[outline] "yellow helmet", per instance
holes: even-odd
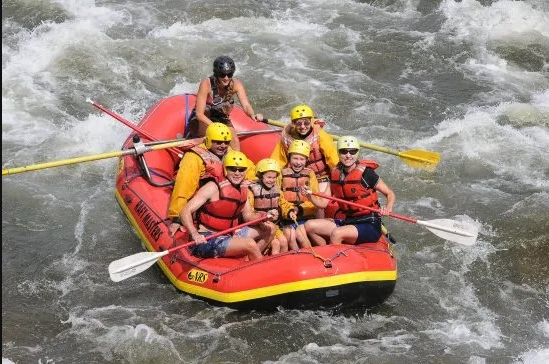
[[[344,149],[360,149],[360,144],[357,138],[353,136],[343,136],[339,138],[337,145],[337,150]]]
[[[225,175],[227,174],[227,167],[239,167],[248,168],[248,160],[245,154],[239,151],[230,150],[226,154],[223,161],[223,164]]]
[[[277,161],[273,159],[269,158],[267,158],[259,161],[256,166],[256,176],[258,176],[263,173],[270,171],[274,171],[275,172],[279,175],[281,174],[281,170],[279,165]]]
[[[310,145],[307,141],[299,140],[295,140],[289,145],[288,150],[288,155],[292,154],[293,153],[297,153],[303,155],[308,158],[310,154]]]
[[[232,135],[230,130],[227,126],[223,124],[218,122],[214,122],[208,126],[205,133],[205,137],[204,142],[207,149],[209,149],[212,145],[212,141],[232,141]]]
[[[313,118],[314,116],[313,111],[308,105],[302,104],[301,105],[295,106],[290,112],[290,118],[292,122],[297,119],[304,118]]]

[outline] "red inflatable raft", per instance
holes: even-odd
[[[377,243],[317,247],[265,257],[259,261],[251,262],[230,258],[217,258],[203,259],[192,256],[186,247],[169,253],[158,260],[161,270],[178,289],[188,294],[216,305],[221,305],[237,309],[273,310],[278,307],[308,309],[328,309],[353,306],[374,307],[386,301],[393,291],[397,280],[397,263],[386,238],[382,237]],[[194,107],[195,95],[185,94],[165,98],[151,108],[136,128],[140,134],[132,133],[124,143],[123,149],[135,149],[136,153],[120,157],[116,181],[115,197],[146,248],[150,252],[161,252],[189,242],[187,233],[179,233],[174,237],[169,237],[167,211],[174,178],[181,158],[172,150],[164,149],[139,153],[140,147],[154,145],[154,141],[179,139],[184,135],[185,121]],[[256,163],[263,158],[267,158],[280,138],[280,133],[267,125],[250,119],[240,107],[235,107],[230,117],[239,135],[242,151]]]

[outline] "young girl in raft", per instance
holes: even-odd
[[[258,179],[252,182],[249,186],[248,200],[255,211],[261,211],[268,212],[274,209],[278,210],[279,214],[283,205],[286,210],[290,209],[294,206],[287,202],[281,192],[279,185],[279,181],[281,170],[277,161],[273,159],[267,158],[259,161],[256,166],[256,175]],[[264,224],[271,225],[274,231],[272,239],[263,251],[264,253],[270,251],[271,256],[288,251],[288,241],[277,224],[278,222],[273,222],[264,222]]]
[[[304,229],[298,229],[298,225],[303,225],[307,219],[314,218],[318,209],[323,209],[328,205],[328,200],[313,195],[309,192],[319,192],[318,182],[314,171],[306,166],[310,151],[310,146],[308,142],[301,140],[294,140],[290,145],[288,149],[289,162],[282,170],[282,180],[281,184],[284,197],[290,204],[291,208],[282,207],[282,224],[284,234],[288,241],[289,248],[293,250],[309,247],[309,242]],[[324,194],[330,194],[329,188]]]

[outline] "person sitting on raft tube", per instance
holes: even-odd
[[[343,136],[338,141],[337,146],[340,162],[331,172],[331,192],[334,197],[380,210],[380,214],[364,209],[359,209],[338,202],[339,208],[334,219],[316,219],[307,221],[304,228],[314,245],[325,245],[327,241],[331,244],[350,244],[376,242],[380,239],[382,232],[382,224],[380,215],[387,215],[392,212],[395,201],[395,194],[379,176],[374,170],[378,167],[377,163],[371,160],[364,160],[358,161],[360,146],[359,141],[354,136]],[[386,196],[386,207],[381,207],[378,198],[378,191]]]
[[[257,260],[262,258],[261,249],[266,247],[267,242],[275,231],[268,229],[259,229],[249,226],[244,227],[231,234],[223,235],[214,239],[206,240],[207,236],[230,228],[239,224],[240,217],[245,221],[257,219],[268,214],[264,212],[254,212],[250,205],[248,198],[248,188],[243,184],[245,172],[247,168],[247,158],[242,152],[229,151],[224,159],[223,166],[225,179],[218,181],[210,181],[200,188],[194,196],[185,206],[181,212],[180,217],[182,223],[196,244],[190,247],[191,254],[204,258],[223,257],[243,257],[247,256],[249,260]],[[275,220],[279,218],[278,209],[272,209],[270,219]],[[197,226],[195,226],[192,215],[196,213]]]
[[[282,206],[282,221],[283,231],[288,241],[289,248],[293,250],[309,246],[307,237],[303,235],[302,229],[297,229],[296,223],[301,225],[308,219],[314,217],[317,210],[325,208],[328,204],[328,200],[310,194],[310,191],[319,193],[318,183],[314,171],[306,166],[310,151],[310,147],[307,141],[300,140],[294,140],[288,148],[289,160],[285,168],[282,169],[282,180],[281,184],[284,197],[290,204],[290,208]]]
[[[224,178],[222,160],[226,153],[232,149],[228,146],[232,138],[232,133],[226,125],[219,123],[213,123],[208,126],[203,143],[186,152],[180,162],[168,209],[168,217],[172,222],[169,228],[170,235],[174,235],[181,227],[181,223],[179,218],[179,214],[201,185],[205,184],[208,180],[214,180],[219,181]],[[255,179],[255,165],[248,159],[248,168],[246,174],[247,179]]]
[[[248,196],[251,205],[255,211],[261,211],[268,212],[274,209],[281,211],[280,205],[284,206],[287,211],[294,206],[287,202],[281,192],[279,185],[279,179],[281,172],[278,162],[273,159],[267,158],[259,161],[256,166],[256,172],[257,180],[253,181],[249,186],[249,192]],[[271,256],[288,251],[288,241],[280,228],[276,224],[278,221],[273,222],[266,222],[263,224],[268,224],[273,226],[275,233],[269,245],[268,242],[267,251],[270,247]]]
[[[195,108],[189,117],[188,123],[188,127],[191,137],[201,137],[205,135],[206,128],[213,122],[219,122],[228,126],[234,136],[231,142],[231,147],[235,150],[240,150],[240,144],[230,119],[230,114],[234,106],[234,96],[236,95],[243,110],[248,116],[257,121],[263,121],[263,115],[255,113],[248,99],[244,85],[240,80],[233,78],[236,67],[234,62],[229,56],[218,56],[213,63],[213,75],[203,79],[200,83],[196,98]]]
[[[313,110],[308,105],[302,104],[294,107],[290,112],[291,125],[289,124],[283,129],[280,142],[275,147],[270,157],[276,160],[283,166],[287,164],[288,160],[288,150],[291,143],[295,140],[303,140],[308,142],[311,147],[311,152],[307,162],[307,167],[313,170],[319,183],[319,189],[321,193],[325,193],[329,183],[329,176],[331,168],[335,167],[339,161],[337,151],[332,136],[322,129],[324,121],[314,117]],[[321,209],[317,212],[316,217],[320,218],[324,217],[323,210]]]

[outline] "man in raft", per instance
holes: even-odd
[[[170,201],[168,209],[168,216],[172,221],[169,230],[172,237],[181,227],[181,223],[179,215],[182,210],[198,189],[202,185],[211,180],[219,181],[224,178],[222,160],[226,153],[232,149],[228,146],[232,139],[232,134],[228,127],[221,123],[212,123],[207,128],[205,134],[204,142],[185,153],[180,163]],[[251,161],[247,159],[248,167],[246,174],[247,179],[251,179],[255,178],[255,167]]]
[[[278,161],[281,166],[287,165],[288,159],[288,150],[291,143],[295,140],[303,140],[309,143],[311,151],[307,161],[307,167],[314,171],[319,185],[319,189],[321,193],[325,193],[329,183],[329,177],[331,168],[335,167],[339,161],[337,151],[332,136],[322,129],[324,121],[314,117],[313,110],[308,105],[302,104],[294,107],[290,112],[291,125],[289,124],[283,129],[280,142],[275,147],[271,155],[272,158]],[[316,217],[320,218],[324,217],[323,210],[319,209],[316,214]]]
[[[331,192],[334,197],[380,210],[380,214],[364,209],[358,209],[338,202],[339,208],[334,219],[315,219],[305,222],[305,229],[313,244],[314,245],[326,245],[327,241],[331,244],[350,244],[376,242],[380,239],[382,232],[381,215],[387,215],[392,211],[395,201],[395,194],[379,176],[374,170],[379,166],[376,162],[369,160],[358,161],[360,146],[359,142],[354,136],[343,136],[338,141],[337,146],[340,162],[331,172]],[[378,198],[378,192],[383,194],[386,198],[386,207],[381,207]]]
[[[309,191],[315,192],[319,192],[318,183],[314,171],[306,166],[310,151],[310,147],[307,141],[300,140],[294,140],[290,145],[288,149],[289,161],[286,166],[281,172],[282,176],[281,188],[285,199],[290,203],[290,208],[285,208],[285,206],[281,206],[283,219],[282,224],[284,234],[288,240],[289,249],[295,250],[309,246],[308,240],[304,233],[304,229],[298,229],[298,225],[303,224],[306,220],[314,217],[317,209],[322,209],[326,207],[328,200],[310,194]]]
[[[192,254],[203,258],[224,257],[243,257],[247,256],[249,260],[257,260],[262,258],[262,251],[274,233],[274,229],[257,229],[253,227],[247,226],[231,234],[223,235],[214,239],[206,240],[207,236],[230,228],[239,224],[239,218],[248,221],[267,215],[267,212],[254,212],[248,201],[248,188],[243,184],[245,172],[248,167],[247,157],[241,152],[235,151],[229,151],[224,159],[223,166],[225,178],[220,181],[210,181],[200,188],[194,196],[185,206],[180,214],[181,221],[195,243],[190,249]],[[277,220],[279,215],[277,209],[268,210],[271,220]],[[196,213],[197,226],[195,226],[192,215]]]

